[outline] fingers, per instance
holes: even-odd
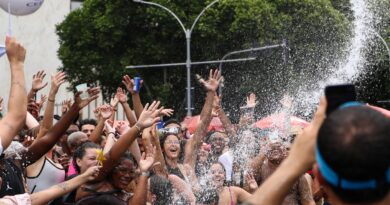
[[[322,124],[326,116],[325,111],[326,111],[327,103],[326,99],[323,95],[320,99],[320,103],[318,108],[315,114],[314,119],[312,124],[316,127],[320,127]]]
[[[149,106],[149,103],[147,103],[144,108],[144,111],[148,110]]]

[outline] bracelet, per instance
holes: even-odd
[[[53,102],[54,103],[55,102],[54,98],[53,100],[49,98],[48,99],[49,102]]]
[[[141,132],[142,130],[140,126],[136,123],[134,126],[137,128],[138,132]]]
[[[150,172],[148,171],[144,172],[141,172],[141,176],[144,176],[149,177],[150,176]]]
[[[117,135],[113,132],[109,132],[107,136],[111,134],[115,135],[113,136]]]

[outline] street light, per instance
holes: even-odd
[[[196,18],[193,23],[190,29],[186,29],[184,25],[177,15],[169,9],[157,3],[140,0],[133,0],[134,2],[139,3],[155,6],[156,6],[165,10],[169,13],[178,21],[184,32],[186,39],[187,51],[186,49],[187,57],[186,61],[187,75],[187,96],[186,94],[187,100],[187,116],[192,116],[191,93],[191,42],[191,35],[194,28],[199,19],[204,13],[206,10],[219,1],[220,0],[216,0],[212,2],[204,8]]]
[[[388,45],[387,44],[387,43],[383,37],[378,33],[374,30],[371,30],[382,42],[386,48],[388,53],[389,61],[390,64],[390,49]],[[389,69],[390,71],[390,67],[389,65]]]
[[[242,50],[234,51],[228,53],[223,56],[220,62],[219,67],[220,72],[222,73],[222,64],[227,61],[225,59],[230,56],[232,55],[244,53],[249,52],[260,51],[264,50],[277,48],[281,47],[284,49],[283,52],[283,59],[286,65],[286,60],[287,60],[285,52],[286,48],[287,50],[286,39],[285,41],[284,39],[282,44],[278,44],[266,46],[260,47],[251,48]],[[222,86],[220,86],[219,89],[219,95],[222,95]]]

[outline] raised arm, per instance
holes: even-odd
[[[111,106],[107,104],[106,104],[97,108],[97,115],[98,121],[97,125],[89,137],[89,140],[97,144],[101,136],[103,129],[105,125],[106,120],[110,118],[113,114],[113,110]]]
[[[138,182],[133,196],[130,201],[129,199],[128,205],[141,205],[146,204],[148,191],[147,188],[148,184],[148,180],[150,173],[149,171],[152,167],[154,163],[155,155],[155,148],[154,148],[150,146],[146,148],[146,153],[144,152],[139,163],[139,168],[141,172],[141,176],[138,178]]]
[[[6,149],[12,141],[13,138],[19,131],[23,126],[26,118],[27,108],[27,99],[25,87],[24,68],[24,64],[25,56],[26,52],[23,46],[14,38],[6,37],[6,50],[8,58],[10,64],[11,78],[11,86],[8,104],[8,113],[1,119],[0,124],[0,153],[2,152],[1,145],[3,149]]]
[[[118,88],[115,97],[117,98],[119,102],[122,106],[125,113],[126,117],[129,122],[130,126],[134,126],[136,124],[137,120],[138,119],[134,116],[133,112],[130,107],[127,101],[128,101],[127,95],[126,94],[123,90],[122,88]]]
[[[214,96],[213,107],[213,113],[218,116],[222,123],[228,135],[228,136],[233,137],[236,135],[236,132],[230,120],[226,115],[222,107],[221,102],[221,97],[216,95]]]
[[[160,139],[157,133],[156,126],[157,125],[155,125],[150,128],[149,132],[145,132],[144,130],[144,133],[142,137],[149,138],[152,144],[156,147],[156,150],[155,161],[160,163],[159,164],[159,165],[154,167],[156,174],[162,177],[167,177],[168,175],[168,173],[164,157],[162,151],[160,143]]]
[[[37,205],[46,204],[51,201],[65,194],[70,192],[85,183],[94,179],[99,171],[99,167],[98,166],[94,166],[89,168],[88,168],[84,173],[73,178],[69,180],[53,186],[49,188],[39,192],[31,194],[30,196],[32,205]]]
[[[299,178],[303,174],[312,167],[315,161],[315,147],[318,131],[325,117],[326,101],[322,96],[319,107],[312,122],[295,140],[289,155],[276,170],[260,187],[247,201],[247,204],[258,205],[281,204],[288,192],[290,188]]]
[[[88,89],[89,97],[86,99],[80,99],[80,93],[76,93],[75,102],[71,107],[68,112],[66,112],[64,116],[61,117],[60,121],[53,126],[48,132],[48,133],[41,138],[37,140],[28,148],[26,153],[24,153],[23,158],[25,166],[27,166],[33,163],[41,157],[50,150],[61,137],[70,125],[77,117],[80,110],[87,105],[92,101],[98,98],[100,90],[98,87]]]
[[[216,70],[210,70],[209,79],[206,81],[198,75],[198,81],[202,84],[207,91],[206,99],[200,115],[200,120],[199,124],[196,129],[194,136],[186,143],[185,150],[185,154],[184,163],[188,164],[194,168],[196,161],[196,152],[201,145],[201,139],[205,136],[207,132],[207,128],[211,120],[212,116],[211,117],[212,107],[215,94],[216,96],[216,91],[222,78],[220,71]]]
[[[112,169],[123,154],[135,140],[140,132],[144,129],[150,126],[155,123],[159,120],[159,114],[163,108],[158,109],[160,102],[154,101],[151,105],[147,104],[144,109],[136,125],[130,128],[127,132],[123,134],[113,146],[108,153],[104,155],[106,159],[103,163],[103,167],[96,180],[98,181],[103,180]]]
[[[134,80],[132,79],[127,75],[125,75],[122,80],[122,82],[126,87],[127,90],[131,93],[133,105],[134,110],[137,118],[139,118],[141,113],[143,109],[143,106],[138,92],[134,91]],[[142,80],[141,83],[142,85]]]
[[[32,86],[28,94],[27,99],[35,99],[36,95],[37,92],[47,86],[48,82],[44,83],[43,80],[45,78],[46,74],[44,70],[40,70],[42,71],[39,71],[35,74],[33,75]]]
[[[44,114],[43,120],[40,126],[39,132],[38,133],[37,138],[39,138],[45,135],[52,126],[53,124],[53,120],[55,101],[56,95],[58,92],[60,85],[64,83],[65,82],[66,74],[63,72],[59,72],[57,73],[51,77],[51,85],[47,102],[46,108]]]

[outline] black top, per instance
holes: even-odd
[[[0,175],[2,183],[1,182],[0,197],[1,198],[8,195],[14,195],[21,194],[25,193],[24,183],[23,182],[23,177],[21,168],[17,166],[15,162],[12,161],[14,160],[8,159],[0,158],[0,171],[1,169]]]

